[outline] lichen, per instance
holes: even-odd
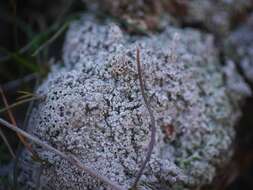
[[[215,174],[217,166],[228,160],[231,154],[230,146],[234,136],[233,128],[240,114],[239,105],[246,95],[230,88],[224,77],[223,69],[218,59],[217,51],[213,44],[213,37],[191,29],[180,29],[169,26],[161,33],[148,37],[130,36],[122,32],[119,27],[109,21],[104,23],[99,23],[94,19],[85,15],[81,20],[72,24],[67,35],[63,54],[64,62],[64,68],[55,67],[37,91],[38,95],[46,95],[46,99],[37,104],[34,108],[29,121],[28,131],[62,151],[73,154],[85,164],[126,188],[131,186],[146,154],[150,137],[150,119],[141,95],[136,66],[136,47],[140,48],[143,76],[145,83],[145,90],[156,118],[157,128],[156,144],[153,153],[141,179],[142,189],[148,189],[152,187],[158,189],[191,189],[211,182]],[[42,178],[42,185],[44,189],[109,189],[103,184],[86,174],[78,171],[66,161],[46,150],[35,147],[41,157],[49,162],[43,167]],[[37,167],[27,152],[23,152],[20,178],[21,182],[30,181],[27,185],[31,189],[35,187],[36,176],[33,167]],[[170,133],[163,128],[170,126]]]
[[[206,31],[207,30],[215,34],[220,37],[226,36],[235,24],[237,20],[247,15],[248,10],[252,9],[253,5],[251,0],[202,0],[148,0],[97,0],[93,1],[83,0],[89,7],[98,12],[103,11],[110,14],[119,19],[124,23],[127,23],[128,28],[132,30],[134,29],[132,25],[134,25],[144,30],[157,30],[163,27],[163,17],[166,17],[167,22],[182,25],[192,26]]]
[[[241,68],[242,72],[248,80],[252,83],[253,83],[253,43],[252,45],[253,38],[253,34],[252,36],[253,30],[253,14],[251,14],[246,23],[236,29],[236,30],[232,32],[226,40],[225,47],[224,46],[226,59],[229,62],[234,62]]]

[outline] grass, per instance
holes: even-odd
[[[34,101],[42,98],[33,93],[35,88],[43,78],[45,78],[50,70],[49,60],[52,55],[57,55],[61,54],[60,48],[54,48],[62,46],[63,38],[64,34],[72,21],[80,17],[79,10],[85,9],[80,5],[81,1],[63,0],[61,4],[57,5],[56,10],[53,17],[49,18],[47,5],[50,8],[54,2],[46,1],[42,5],[46,7],[39,20],[33,20],[37,18],[31,15],[36,14],[41,12],[41,7],[37,7],[37,11],[33,6],[33,0],[28,0],[22,4],[15,0],[8,1],[0,1],[0,22],[7,31],[3,30],[5,37],[0,32],[0,87],[2,87],[5,95],[2,94],[2,97],[6,95],[5,100],[8,98],[10,104],[0,100],[0,117],[10,118],[13,125],[26,126],[27,120],[27,116],[30,110],[28,105]],[[31,151],[31,147],[22,136],[17,137],[15,133],[11,133],[9,130],[3,129],[0,138],[0,170],[12,160],[13,156],[17,155],[17,146],[21,142]],[[0,189],[7,189],[15,183],[9,180],[8,176],[0,175]],[[34,156],[34,161],[39,159]],[[5,137],[5,144],[2,142]],[[43,22],[44,27],[40,27]],[[1,7],[5,8],[2,11]],[[27,10],[24,12],[21,10]],[[35,156],[37,154],[33,152]]]

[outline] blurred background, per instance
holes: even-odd
[[[18,126],[25,128],[28,116],[33,103],[33,92],[50,70],[50,65],[61,60],[62,47],[64,40],[64,35],[70,22],[78,18],[81,12],[94,12],[93,5],[87,5],[88,1],[74,0],[0,0],[0,86],[2,90],[0,101],[0,116],[9,121],[15,120]],[[233,147],[234,151],[234,155],[231,161],[226,165],[219,169],[217,176],[214,180],[212,185],[203,188],[203,189],[232,190],[253,190],[253,96],[247,99],[243,108],[243,115],[236,128],[237,135]],[[172,0],[164,3],[154,3],[155,1],[150,0],[145,2],[149,5],[146,7],[140,7],[146,15],[135,15],[129,12],[129,16],[121,13],[128,8],[128,4],[121,7],[112,7],[111,11],[104,9],[95,13],[100,17],[107,17],[115,20],[125,30],[131,33],[144,34],[149,30],[159,31],[161,28],[157,15],[161,10],[166,11],[172,15],[170,19],[171,24],[176,24],[182,27],[192,27],[215,34],[217,42],[227,34],[217,32],[199,22],[177,22],[177,19],[184,17],[187,11],[187,6],[177,0]],[[19,139],[16,134],[0,126],[1,133],[0,144],[0,190],[15,189],[14,181],[15,167],[22,146]],[[243,12],[236,12],[232,14],[231,28],[233,29],[247,21],[247,16],[252,11],[252,5]],[[13,115],[12,119],[5,109],[4,96],[12,108]],[[13,157],[3,140],[3,138],[7,139],[11,148],[16,158]],[[133,23],[141,23],[143,27],[138,27]],[[125,0],[126,3],[132,2]],[[249,84],[252,90],[252,84]],[[131,17],[137,19],[129,19]]]

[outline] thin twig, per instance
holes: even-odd
[[[0,135],[7,147],[10,153],[15,160],[15,156],[16,157],[14,152],[11,146],[8,141],[8,140],[1,129],[0,127]]]
[[[124,190],[123,188],[116,184],[106,177],[105,177],[101,175],[96,171],[82,164],[83,163],[74,156],[70,154],[68,155],[62,152],[43,141],[19,128],[13,125],[1,118],[0,119],[0,123],[10,129],[20,134],[26,138],[32,141],[36,144],[49,150],[53,152],[59,156],[65,159],[82,171],[86,172],[90,175],[100,180],[111,187],[116,190]]]
[[[137,49],[136,55],[138,74],[138,78],[139,80],[141,93],[146,107],[149,113],[151,121],[151,137],[148,148],[147,154],[145,159],[141,166],[134,183],[132,187],[134,189],[136,188],[139,181],[147,164],[149,161],[155,144],[156,128],[155,118],[153,114],[152,110],[148,101],[146,95],[144,91],[144,83],[141,70],[140,53],[140,51],[138,47]]]
[[[0,113],[4,112],[10,109],[25,103],[35,100],[41,99],[45,96],[35,96],[30,98],[22,100],[21,100],[17,102],[12,104],[7,107],[0,109]]]
[[[36,154],[34,153],[30,144],[26,142],[26,140],[23,136],[18,133],[17,134],[17,135],[20,140],[29,151],[30,152],[34,155]],[[8,115],[11,121],[11,123],[15,126],[17,126],[17,124],[13,114],[12,113],[11,109],[7,109]],[[9,105],[6,97],[1,87],[0,88],[0,93],[2,97],[5,107],[9,107]]]

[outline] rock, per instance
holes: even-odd
[[[96,1],[82,0],[91,10],[99,13],[100,15],[102,10],[102,12],[110,15],[117,18],[127,29],[127,30],[133,32],[142,33],[148,30],[154,31],[152,30],[157,30],[162,27],[161,21],[161,17],[163,12],[162,1],[160,0],[123,0],[114,1],[112,0],[94,0]]]
[[[216,49],[213,44],[213,36],[204,34],[192,29],[180,29],[169,26],[161,33],[147,37],[135,36],[130,36],[122,32],[120,28],[111,22],[99,23],[93,17],[85,16],[80,20],[72,24],[67,35],[63,55],[64,61],[63,66],[56,66],[36,92],[40,95],[46,95],[46,99],[38,103],[34,108],[30,117],[28,131],[37,136],[63,152],[74,154],[85,164],[124,187],[130,188],[146,154],[147,150],[147,145],[150,139],[150,117],[144,103],[141,95],[137,72],[136,59],[136,47],[140,48],[143,76],[145,83],[145,91],[150,101],[151,107],[155,115],[157,126],[156,144],[153,153],[141,179],[141,189],[168,189],[172,190],[181,189],[195,189],[205,184],[210,184],[216,173],[216,169],[229,159],[232,152],[230,147],[234,137],[234,131],[233,127],[240,115],[240,104],[250,91],[248,87],[233,69],[224,69],[219,61]],[[51,152],[34,146],[42,159],[47,160],[46,165],[42,167],[41,184],[45,190],[52,189],[60,190],[75,189],[110,189],[98,180],[78,171],[75,167]],[[37,165],[31,158],[30,154],[24,151],[21,158],[19,182],[26,184],[26,189],[35,189]],[[231,87],[231,80],[236,76],[244,88],[245,93]]]
[[[239,0],[241,1],[233,0],[194,0],[190,1],[186,0],[173,0],[168,2],[169,12],[176,16],[180,21],[187,25],[192,25],[196,26],[201,25],[209,31],[221,37],[227,35],[231,29],[232,25],[235,24],[236,20],[243,16],[247,15],[247,10],[253,8],[253,4],[252,0]],[[178,10],[183,10],[181,12]]]
[[[180,23],[184,25],[204,28],[209,31],[219,36],[223,36],[227,34],[231,29],[232,25],[239,19],[247,15],[248,10],[253,8],[253,0],[239,0],[241,1],[233,0],[190,0],[192,1],[184,0],[171,0],[167,1],[161,0],[117,0],[119,1],[111,0],[105,0],[93,1],[83,0],[86,4],[91,5],[98,11],[103,11],[108,12],[112,15],[122,19],[128,23],[135,24],[142,27],[144,29],[152,30],[159,28],[160,24],[161,18],[165,13],[168,13],[175,18],[174,19],[170,18],[171,21],[176,20]]]
[[[253,83],[253,35],[253,14],[251,14],[251,15],[245,24],[240,27],[230,34],[230,35],[227,39],[225,45],[225,50],[226,60],[236,62],[241,69],[246,78],[252,83]]]

